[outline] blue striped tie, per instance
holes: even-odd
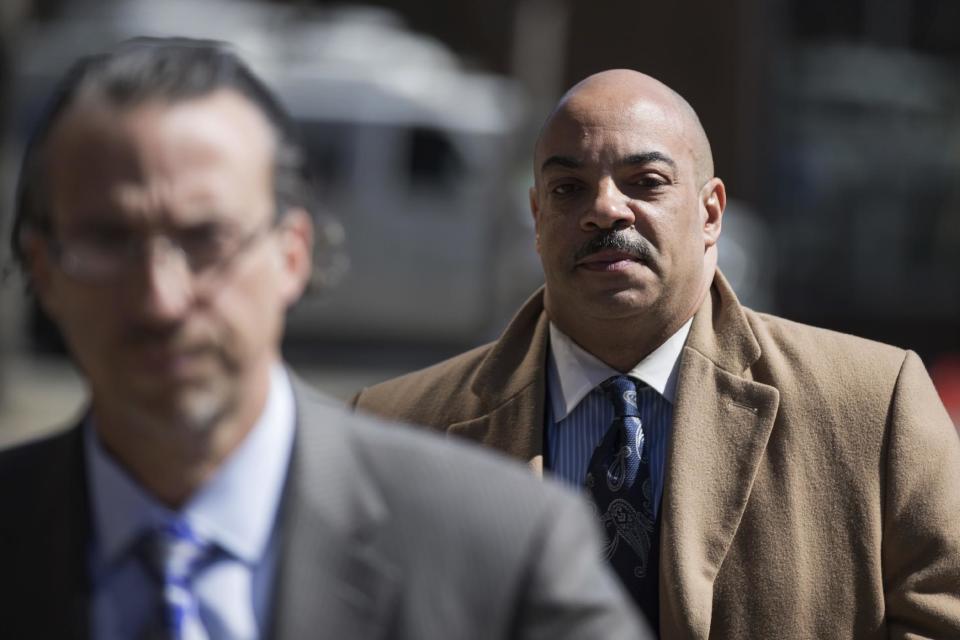
[[[162,588],[162,627],[159,634],[149,634],[150,638],[161,637],[176,640],[208,640],[208,635],[200,619],[198,603],[193,587],[193,581],[198,572],[213,556],[215,548],[211,543],[200,538],[184,520],[171,520],[146,536],[144,550],[144,559]]]

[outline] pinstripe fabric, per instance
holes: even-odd
[[[614,409],[601,389],[593,389],[576,407],[570,414],[558,422],[554,420],[551,402],[547,402],[546,420],[547,466],[557,478],[575,487],[583,487],[584,479],[591,456],[613,421]],[[638,393],[638,406],[646,440],[645,446],[650,447],[651,482],[653,486],[654,502],[654,516],[658,513],[663,487],[664,468],[672,418],[672,405],[656,391],[645,385]]]
[[[547,372],[547,395],[545,405],[545,467],[559,480],[574,487],[582,488],[591,457],[614,419],[614,409],[598,386],[605,380],[620,373],[582,349],[551,322]],[[680,355],[693,320],[686,323],[651,354],[626,373],[645,384],[638,392],[638,405],[646,441],[645,446],[650,447],[650,469],[654,500],[654,516],[658,513],[663,490],[664,471],[672,424],[673,403]]]

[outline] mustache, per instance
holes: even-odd
[[[626,253],[645,263],[652,263],[656,251],[651,242],[638,233],[632,233],[626,230],[612,230],[602,231],[585,242],[577,251],[574,256],[574,261],[579,261],[589,256],[604,250],[613,250]]]

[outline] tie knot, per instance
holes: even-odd
[[[638,392],[637,381],[628,376],[620,375],[609,378],[602,383],[601,387],[614,408],[616,418],[631,417],[639,417],[638,402],[637,398]]]
[[[144,557],[149,567],[163,581],[189,582],[201,564],[212,557],[214,550],[214,545],[197,534],[184,520],[172,520],[146,534],[144,541]]]

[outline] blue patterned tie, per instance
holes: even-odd
[[[193,580],[198,572],[213,556],[215,548],[212,544],[199,537],[184,520],[172,520],[146,536],[144,548],[144,559],[162,588],[162,629],[157,633],[148,634],[150,638],[160,637],[178,640],[207,640],[208,636],[200,618],[198,603],[193,587]]]
[[[638,406],[638,381],[620,374],[607,380],[600,386],[615,409],[613,422],[591,458],[585,482],[596,504],[599,516],[607,537],[604,555],[611,563],[628,590],[644,611],[655,629],[658,616],[658,524],[654,518],[649,453]]]

